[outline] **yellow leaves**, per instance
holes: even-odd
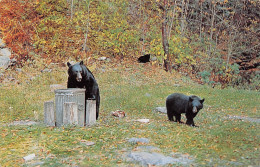
[[[224,0],[223,4],[224,3],[225,5],[228,1],[229,0]]]

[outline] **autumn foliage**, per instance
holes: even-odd
[[[257,13],[260,3],[256,1],[235,1],[231,0],[201,1],[197,3],[192,1],[146,0],[142,1],[132,0],[103,1],[91,0],[81,1],[73,0],[33,0],[19,1],[1,0],[0,5],[0,36],[12,50],[13,56],[19,65],[23,65],[26,60],[42,60],[47,63],[54,62],[62,62],[72,59],[85,59],[90,57],[94,60],[102,56],[118,59],[126,59],[134,61],[139,56],[148,53],[158,58],[156,64],[161,66],[167,58],[168,66],[189,76],[196,81],[213,85],[222,84],[222,86],[235,85],[242,83],[252,83],[258,80],[255,74],[259,65],[257,54],[259,50],[257,28],[260,19]],[[250,72],[249,78],[242,74],[245,70]],[[167,38],[167,55],[163,45]],[[166,33],[162,35],[162,22],[164,28]]]
[[[31,57],[29,53],[33,48],[34,35],[35,33],[36,27],[35,27],[39,18],[37,14],[34,9],[35,9],[35,4],[31,3],[27,3],[19,1],[6,0],[2,0],[1,2],[0,9],[0,29],[1,35],[8,46],[12,49],[13,53],[13,57],[16,59],[19,64],[21,64],[28,59],[32,58]]]

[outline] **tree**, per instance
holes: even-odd
[[[167,26],[168,22],[169,21],[167,16],[168,12],[169,4],[168,0],[163,0],[163,3],[161,4],[159,4],[159,6],[162,11],[162,43],[164,51],[164,67],[166,71],[171,71],[171,64],[169,56],[169,43],[168,39],[169,29]]]

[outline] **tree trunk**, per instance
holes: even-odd
[[[200,28],[199,26],[200,32],[200,40],[202,40],[202,20],[203,16],[202,9],[202,3],[204,2],[200,2]]]
[[[167,22],[168,22],[167,15],[167,7],[168,1],[166,0],[164,0],[163,12],[163,16],[162,19],[163,17],[162,28],[162,42],[164,50],[164,67],[166,71],[171,71],[171,67],[169,57],[169,48],[168,37]]]
[[[88,11],[87,26],[86,31],[85,38],[83,46],[83,51],[87,51],[88,50],[87,45],[88,35],[89,29],[90,17],[89,19],[90,11],[90,3],[89,1],[88,7]]]
[[[212,43],[213,39],[214,25],[216,10],[215,11],[216,4],[215,3],[213,4],[212,5],[212,14],[211,21],[210,36],[210,46],[209,55],[213,54],[212,53]]]

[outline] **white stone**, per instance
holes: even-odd
[[[2,48],[6,47],[6,46],[2,39],[0,39],[0,48]]]
[[[7,48],[2,48],[4,49],[0,49],[0,56],[4,56],[9,57],[11,56],[11,53],[9,49]]]
[[[149,121],[149,119],[139,119],[136,121],[143,123],[148,123]]]
[[[98,58],[98,60],[103,61],[107,59],[107,57],[102,57]]]
[[[31,154],[29,155],[28,155],[22,158],[26,161],[29,161],[34,159],[35,158],[35,154]]]
[[[7,69],[10,64],[10,62],[11,62],[9,57],[5,56],[0,56],[0,70],[2,68],[3,69]]]

